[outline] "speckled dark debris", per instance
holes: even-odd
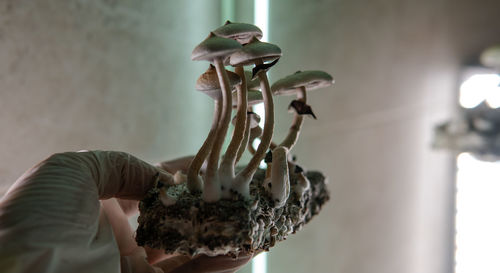
[[[329,198],[329,194],[325,184],[325,178],[320,172],[310,171],[305,174],[310,182],[310,187],[300,197],[294,188],[298,187],[297,174],[291,173],[290,178],[291,191],[286,205],[280,208],[274,208],[274,202],[263,185],[265,178],[265,171],[259,168],[250,186],[252,200],[246,200],[241,196],[235,193],[231,199],[222,199],[214,203],[205,203],[199,194],[190,194],[187,189],[186,184],[168,186],[167,192],[178,200],[170,206],[164,206],[159,198],[159,189],[155,188],[149,191],[147,195],[140,203],[139,226],[136,233],[136,241],[141,246],[147,246],[158,249],[162,249],[169,254],[175,253],[189,255],[206,254],[211,256],[225,254],[236,256],[241,252],[250,252],[258,250],[267,250],[278,242],[284,240],[289,235],[299,230],[317,214],[323,205]]]

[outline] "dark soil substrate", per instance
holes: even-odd
[[[223,199],[214,203],[206,203],[202,200],[200,195],[193,195],[189,193],[185,184],[177,185],[168,187],[167,192],[177,200],[175,204],[165,207],[159,199],[159,189],[155,188],[149,191],[147,195],[140,203],[139,226],[136,233],[136,240],[139,245],[163,250],[170,255],[174,253],[188,255],[206,254],[211,256],[228,254],[236,256],[241,252],[251,252],[259,249],[267,250],[277,242],[285,239],[288,235],[301,229],[314,215],[318,214],[322,206],[329,198],[329,194],[325,184],[325,178],[320,172],[310,171],[306,175],[310,182],[310,188],[300,196],[296,191],[297,183],[297,178],[293,173],[290,178],[291,190],[286,205],[280,208],[274,208],[274,202],[263,185],[265,170],[258,170],[250,186],[252,200],[245,200],[236,193],[231,200]]]

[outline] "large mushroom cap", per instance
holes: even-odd
[[[257,90],[248,90],[247,95],[247,104],[248,106],[252,106],[263,102],[263,97],[261,92]],[[236,92],[232,94],[233,109],[237,107],[237,94]]]
[[[272,85],[271,88],[273,95],[293,95],[297,93],[300,89],[300,87],[304,87],[308,91],[326,87],[331,86],[334,82],[333,77],[329,74],[323,71],[313,70],[307,71],[298,71],[295,73],[279,80]]]
[[[247,44],[240,50],[236,52],[230,56],[230,64],[233,66],[239,66],[250,65],[254,63],[258,60],[267,61],[272,61],[281,57],[282,53],[280,48],[276,45],[270,43],[262,42],[254,37],[251,42]]]
[[[212,62],[215,58],[220,58],[224,59],[236,51],[240,50],[243,47],[237,41],[230,39],[216,36],[213,32],[208,37],[197,46],[196,46],[192,52],[191,59],[196,61],[200,60],[204,60]]]
[[[241,44],[245,44],[250,42],[253,36],[258,38],[258,39],[262,38],[262,31],[256,26],[251,24],[243,23],[235,23],[228,20],[224,25],[220,27],[213,31],[214,34],[221,37],[232,39],[237,41]]]
[[[221,98],[222,94],[221,88],[217,73],[215,67],[211,64],[208,69],[198,78],[196,82],[195,89],[202,92],[206,94],[214,99],[218,99]],[[230,85],[233,90],[236,85],[241,84],[241,79],[239,75],[233,72],[226,70],[229,80]]]

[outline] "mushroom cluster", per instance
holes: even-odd
[[[261,30],[254,25],[242,23],[229,22],[213,31],[192,52],[192,60],[210,62],[208,69],[197,80],[195,88],[214,99],[213,121],[208,136],[190,164],[186,174],[176,173],[175,184],[168,185],[159,181],[140,204],[139,226],[136,233],[137,244],[165,250],[166,253],[219,255],[237,255],[241,252],[252,252],[260,249],[267,250],[277,242],[285,239],[288,235],[297,231],[315,215],[329,198],[324,176],[319,172],[305,171],[290,157],[290,151],[297,141],[305,114],[317,118],[307,103],[307,91],[332,85],[333,79],[328,73],[321,71],[299,71],[278,81],[270,86],[266,72],[277,63],[282,54],[279,46],[258,40],[263,36]],[[287,136],[280,142],[273,142],[274,116],[273,95],[297,95],[288,108],[294,112],[294,118]],[[260,117],[252,111],[253,105],[263,103],[265,112],[263,129],[259,125]],[[229,145],[221,157],[222,149],[231,121],[234,127]],[[253,155],[247,164],[237,165],[246,149]],[[252,148],[254,139],[261,139],[257,149]],[[267,170],[258,167],[263,159],[267,164]],[[226,66],[234,67],[234,72],[226,70]],[[252,66],[252,71],[244,70],[245,66]],[[231,120],[232,109],[237,111]]]

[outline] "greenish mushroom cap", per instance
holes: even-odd
[[[254,25],[245,23],[235,23],[228,20],[224,25],[220,27],[213,31],[214,34],[221,37],[232,39],[237,41],[241,44],[245,44],[251,41],[252,37],[256,37],[259,39],[261,39],[263,35],[261,29]]]
[[[267,61],[272,61],[281,57],[282,55],[281,49],[276,45],[270,43],[262,42],[254,37],[251,42],[247,44],[240,50],[234,53],[230,57],[230,64],[233,66],[241,66],[254,64],[256,61],[260,60],[264,62]]]
[[[279,80],[274,83],[271,88],[273,95],[293,95],[298,93],[301,87],[305,87],[306,91],[313,90],[330,86],[334,83],[333,77],[329,74],[323,71],[313,70],[307,71],[298,71],[295,73]]]
[[[221,98],[222,94],[221,88],[217,73],[215,67],[211,64],[210,67],[198,78],[196,82],[195,89],[202,92],[206,94],[214,99],[218,99]],[[234,87],[239,84],[241,84],[241,79],[238,74],[230,71],[226,70],[229,80],[230,85],[233,91],[235,90]]]
[[[208,61],[213,62],[213,60],[218,58],[225,59],[232,54],[242,48],[241,44],[236,41],[232,39],[225,38],[216,36],[214,33],[210,33],[210,34],[207,38],[194,48],[192,52],[191,59],[195,61],[204,60]]]

